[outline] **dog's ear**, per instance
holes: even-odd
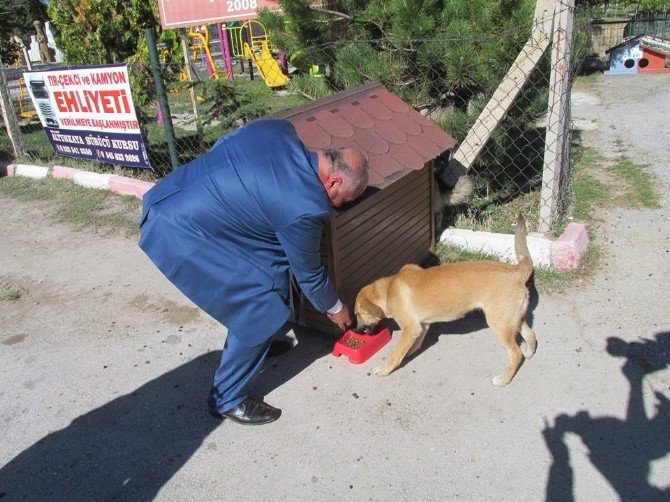
[[[384,318],[384,314],[381,308],[376,305],[366,298],[362,300],[361,305],[361,310],[365,312],[366,314],[375,318],[380,319]]]

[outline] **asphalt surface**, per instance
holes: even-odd
[[[391,350],[391,344],[361,366],[331,355],[333,338],[296,328],[294,349],[266,364],[257,392],[284,412],[279,422],[253,428],[214,420],[206,412],[205,400],[226,330],[198,310],[164,279],[137,247],[135,239],[79,231],[53,221],[44,203],[29,204],[0,196],[0,293],[0,496],[3,500],[349,500],[358,501],[533,500],[667,500],[670,489],[670,308],[670,220],[668,216],[670,76],[603,77],[594,87],[574,92],[573,118],[585,141],[613,158],[615,144],[634,160],[649,164],[657,176],[663,208],[655,210],[614,209],[604,213],[596,231],[605,254],[594,276],[559,293],[535,296],[529,317],[538,337],[538,349],[507,388],[493,387],[490,378],[502,371],[506,355],[478,314],[432,328],[421,351],[388,377],[373,377],[369,371]]]

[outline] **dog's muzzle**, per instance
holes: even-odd
[[[360,334],[369,335],[375,332],[377,327],[376,325],[368,324],[366,325],[358,326],[358,325],[354,328],[353,329],[354,332]]]

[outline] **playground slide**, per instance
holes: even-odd
[[[286,85],[289,79],[287,76],[282,73],[281,69],[269,50],[268,43],[264,40],[262,43],[262,49],[259,54],[255,54],[250,48],[248,43],[244,43],[244,51],[246,56],[253,60],[266,84],[270,87],[278,87]]]

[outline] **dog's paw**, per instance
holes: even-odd
[[[384,367],[384,365],[379,365],[381,366],[377,366],[372,369],[372,374],[380,377],[387,376],[390,372],[389,370]]]
[[[506,386],[509,382],[509,380],[505,380],[503,375],[498,375],[492,378],[492,384],[496,386],[501,387]]]

